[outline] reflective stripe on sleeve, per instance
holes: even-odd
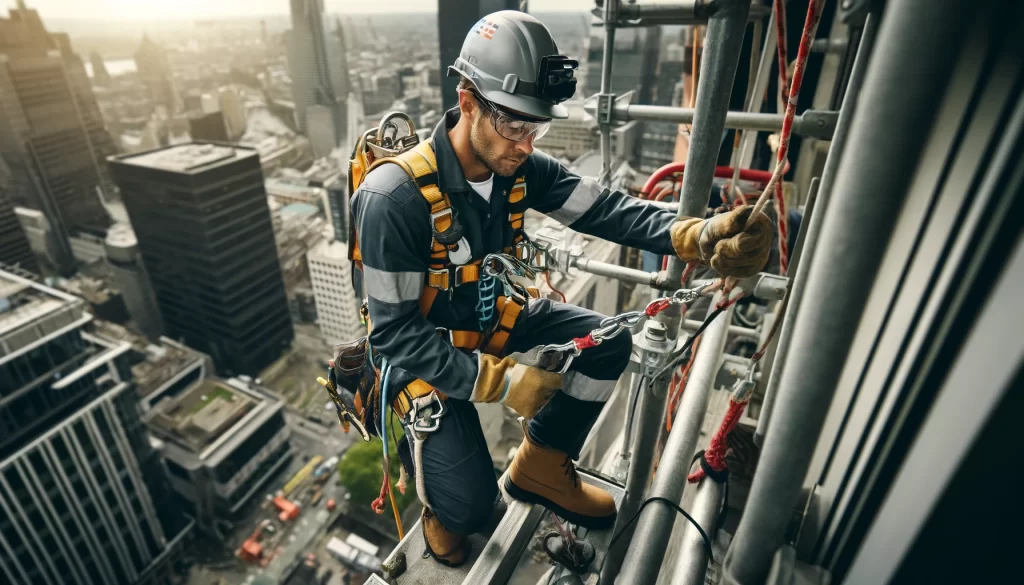
[[[423,290],[425,274],[421,272],[390,272],[381,270],[364,265],[363,269],[365,289],[368,295],[379,301],[395,304],[407,301],[418,300]]]
[[[548,215],[566,226],[570,226],[587,212],[605,190],[594,178],[584,177],[578,183],[570,195],[559,209],[551,212]]]

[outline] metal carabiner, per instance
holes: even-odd
[[[411,408],[408,414],[406,424],[412,428],[414,432],[421,433],[432,433],[438,430],[440,426],[440,420],[446,412],[446,409],[443,402],[438,395],[436,391],[432,391],[430,394],[414,399],[411,404]],[[428,408],[432,408],[436,403],[436,409],[421,416],[419,412]]]
[[[563,374],[567,371],[576,356],[580,355],[580,350],[573,341],[561,344],[550,344],[543,346],[538,350],[537,359],[538,362],[537,367],[554,373]]]

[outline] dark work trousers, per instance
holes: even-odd
[[[468,535],[482,530],[491,517],[498,493],[494,469],[475,406],[467,400],[447,399],[447,413],[441,420],[439,430],[428,435],[423,445],[423,472],[428,501],[443,525],[454,533]],[[572,363],[570,369],[563,377],[563,390],[556,393],[551,401],[529,424],[529,434],[534,441],[565,452],[575,459],[603,406],[628,363],[631,351],[631,338],[626,330],[593,348],[584,350]],[[598,327],[604,316],[588,309],[543,299],[532,299],[510,335],[507,353],[525,352],[536,346],[552,343],[564,343],[576,337],[581,337]]]

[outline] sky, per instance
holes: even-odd
[[[226,17],[259,16],[288,13],[290,0],[25,0],[28,6],[39,11],[43,18],[75,18],[109,20],[149,20],[210,19]],[[325,0],[327,10],[335,13],[436,12],[436,0],[389,0],[385,4],[364,0]],[[589,11],[594,5],[594,0],[529,0],[529,11],[534,12]],[[14,6],[16,0],[0,0],[0,7]],[[5,15],[6,10],[1,10],[0,15]]]

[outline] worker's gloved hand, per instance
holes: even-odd
[[[470,400],[474,402],[500,403],[514,410],[527,419],[534,417],[551,399],[555,391],[562,387],[562,375],[523,363],[511,356],[500,358],[486,354],[479,354],[479,369],[475,386]]]
[[[742,278],[752,276],[761,270],[767,262],[770,251],[772,232],[771,223],[763,213],[759,213],[746,225],[753,209],[748,206],[743,206],[729,212],[717,215],[707,220],[688,218],[677,221],[671,228],[671,236],[673,247],[680,258],[685,261],[697,260],[709,265],[723,276]]]

